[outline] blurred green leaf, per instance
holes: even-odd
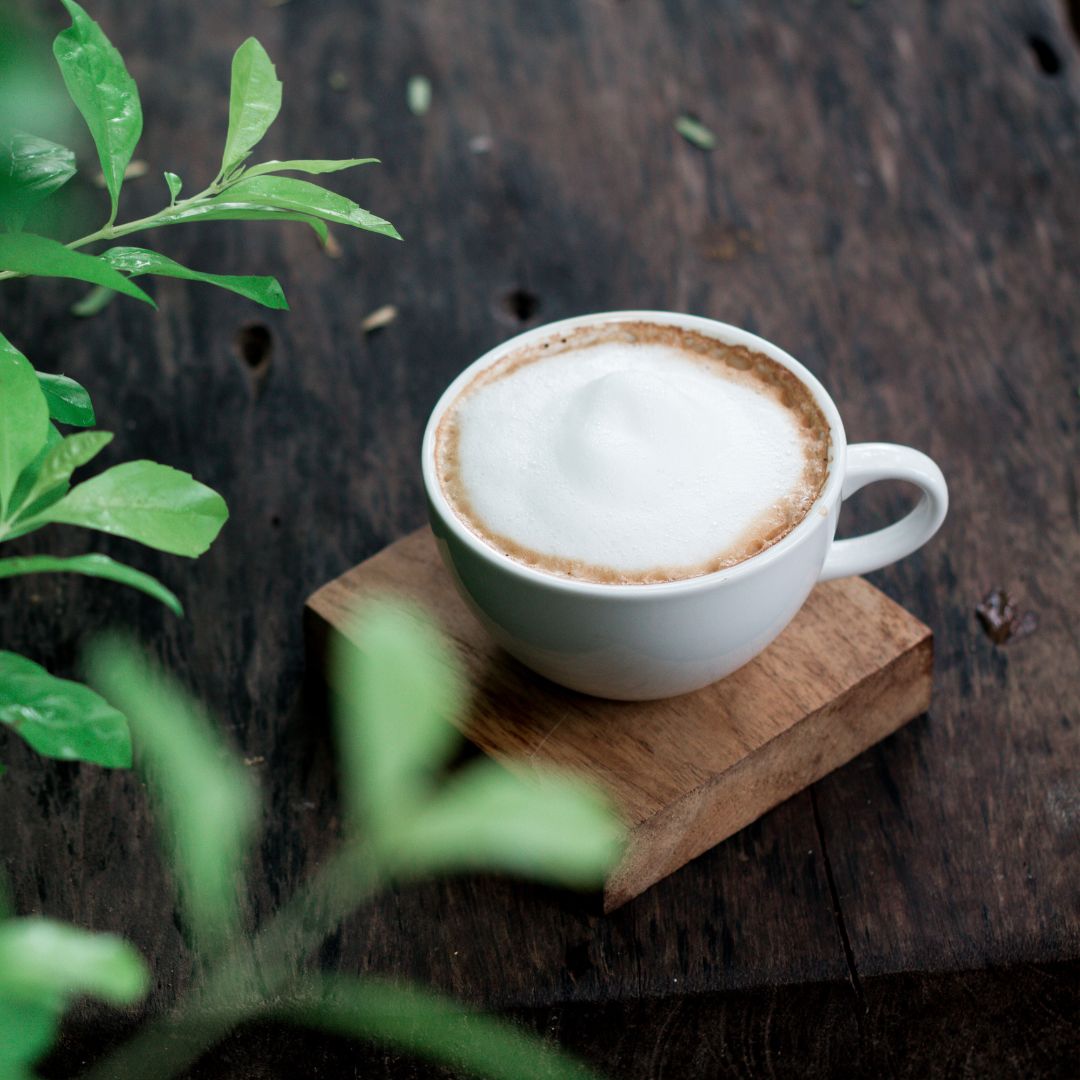
[[[26,233],[0,234],[0,269],[37,276],[72,278],[107,287],[145,302],[155,307],[154,301],[141,289],[99,257],[72,250],[55,240]]]
[[[288,171],[298,171],[310,174],[324,174],[343,170],[371,163],[380,163],[378,158],[364,158],[360,159],[296,159],[280,161],[272,160],[249,167],[243,174],[245,178]]]
[[[42,18],[42,9],[10,1],[0,4],[0,101],[4,102],[0,116],[0,127],[6,131],[47,132],[63,143],[71,143],[78,135],[68,94],[52,57],[46,25],[48,20]]]
[[[81,318],[88,318],[98,314],[114,300],[118,294],[112,289],[103,286],[95,285],[79,300],[70,306],[70,313]]]
[[[0,521],[5,520],[20,474],[36,459],[46,442],[49,430],[48,405],[34,370],[28,360],[0,333]]]
[[[115,219],[124,173],[142,133],[142,112],[137,86],[128,72],[121,56],[98,25],[75,0],[61,0],[72,19],[72,26],[58,35],[54,42],[53,51],[70,95],[88,125],[97,148],[104,178],[111,200],[111,220]]]
[[[60,1016],[71,998],[84,993],[117,1004],[128,1004],[144,996],[149,982],[147,968],[137,951],[128,943],[110,934],[94,934],[50,920],[36,917],[0,922],[0,1074],[5,1080],[34,1079],[30,1064],[45,1054],[55,1039]]]
[[[53,676],[36,663],[11,652],[0,651],[0,722],[15,731],[40,754],[64,760],[81,760],[109,767],[128,767],[131,763],[131,741],[127,723],[123,715],[86,686]]]
[[[59,501],[20,525],[37,527],[46,523],[67,523],[125,537],[170,553],[194,557],[208,549],[228,517],[227,507],[221,496],[182,471],[148,461],[134,461],[115,466],[75,487]]]
[[[457,667],[440,636],[419,612],[387,603],[373,602],[358,616],[349,640],[335,638],[330,679],[341,698],[335,710],[336,737],[344,775],[344,798],[353,823],[363,822],[373,828],[375,843],[405,816],[410,816],[431,790],[434,771],[444,763],[460,737],[451,722],[462,704],[462,683]]]
[[[391,223],[365,210],[349,199],[305,180],[275,176],[244,176],[209,204],[241,200],[257,205],[304,214],[377,233],[400,240],[401,236]]]
[[[149,664],[133,646],[111,637],[93,644],[87,660],[93,683],[128,716],[139,746],[138,765],[153,793],[163,819],[162,834],[171,846],[170,854],[190,926],[204,947],[219,944],[235,929],[238,919],[236,899],[237,879],[255,821],[256,799],[249,775],[229,752],[203,713],[174,682]]]
[[[157,217],[156,224],[169,225],[195,221],[280,221],[301,222],[310,226],[325,244],[327,236],[326,224],[316,218],[306,214],[289,212],[261,206],[256,203],[230,199],[225,196],[219,196],[211,201],[184,205],[162,211]]]
[[[35,470],[33,482],[21,501],[17,495],[12,499],[11,509],[20,511],[20,516],[28,516],[36,511],[34,503],[59,489],[66,492],[70,478],[75,469],[89,462],[113,439],[112,433],[101,431],[76,433],[57,442],[49,448],[39,466]]]
[[[167,171],[163,174],[170,193],[170,204],[175,203],[183,187],[183,181],[178,175],[172,172]]]
[[[481,761],[459,771],[430,803],[397,834],[394,852],[405,872],[428,874],[466,869],[507,871],[576,888],[599,886],[621,855],[625,834],[608,801],[582,779],[541,770],[527,777],[512,774],[493,761]]]
[[[29,208],[55,191],[75,174],[75,154],[69,149],[49,140],[21,132],[12,132],[0,138],[0,219],[9,230],[21,228],[24,217]]]
[[[131,276],[143,274],[154,274],[212,284],[245,297],[271,309],[288,310],[288,305],[281,287],[275,278],[267,276],[247,276],[211,274],[191,270],[164,256],[149,250],[131,247],[117,247],[105,251],[101,256],[115,268]]]
[[[70,995],[89,994],[114,1004],[129,1004],[143,997],[150,983],[145,963],[131,944],[111,934],[93,933],[44,918],[32,917],[0,922],[0,995],[6,999],[32,1002],[48,1007],[62,1004]]]
[[[45,373],[38,371],[37,376],[48,405],[49,416],[56,422],[79,427],[91,427],[97,422],[88,392],[74,380],[62,375]]]
[[[280,111],[282,96],[282,83],[277,79],[275,67],[265,50],[255,38],[251,36],[235,52],[232,63],[229,122],[220,175],[226,176],[244,161],[272,124]]]
[[[138,589],[163,603],[178,616],[182,616],[183,610],[178,598],[172,592],[150,575],[100,554],[87,554],[73,557],[56,557],[44,555],[23,556],[0,559],[0,579],[34,573],[77,573],[88,576],[106,579]]]
[[[0,1075],[6,1080],[36,1080],[36,1073],[27,1066],[44,1055],[54,1041],[59,1023],[59,1010],[53,1010],[32,1002],[6,999],[2,986],[0,986]]]
[[[283,1015],[297,1022],[341,1035],[376,1040],[439,1063],[446,1063],[477,1076],[500,1080],[586,1080],[596,1075],[583,1064],[507,1022],[471,1012],[450,999],[380,979],[322,975],[313,987],[319,997],[286,1008]]]

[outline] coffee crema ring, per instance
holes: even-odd
[[[733,566],[769,548],[791,532],[812,508],[828,477],[830,442],[828,423],[809,388],[785,366],[761,353],[695,331],[641,320],[584,326],[523,345],[477,374],[449,405],[437,428],[435,455],[440,487],[455,515],[484,542],[512,560],[550,574],[601,584],[652,584],[696,577]]]

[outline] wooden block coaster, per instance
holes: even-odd
[[[545,762],[574,769],[608,789],[631,831],[627,854],[605,884],[605,911],[620,905],[927,710],[931,694],[932,640],[930,629],[864,580],[856,578],[819,585],[791,625],[761,656],[727,678],[696,693],[662,701],[631,703],[601,700],[562,689],[530,672],[496,646],[460,600],[440,559],[431,531],[424,527],[319,589],[306,603],[311,662],[321,664],[328,632],[347,628],[350,613],[369,596],[393,593],[427,608],[456,643],[474,691],[471,709],[461,721],[463,731],[480,749],[513,768]]]

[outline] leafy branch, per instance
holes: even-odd
[[[588,1070],[506,1023],[472,1015],[446,998],[382,981],[305,972],[310,953],[361,901],[394,882],[467,869],[511,870],[560,885],[597,885],[620,852],[621,830],[604,801],[574,778],[540,772],[525,781],[484,760],[441,780],[457,736],[449,722],[462,706],[461,680],[443,642],[422,617],[393,608],[372,606],[333,660],[336,732],[343,768],[346,827],[340,848],[254,936],[245,926],[238,891],[245,856],[254,838],[258,798],[249,774],[221,743],[214,727],[187,695],[120,639],[100,642],[88,658],[95,689],[56,678],[26,658],[0,651],[0,720],[43,754],[113,766],[130,765],[134,730],[140,769],[154,799],[201,978],[171,1016],[153,1023],[91,1069],[94,1079],[176,1076],[237,1023],[250,1017],[275,1015],[341,1033],[370,1037],[490,1077],[587,1078]],[[227,138],[219,171],[207,189],[182,200],[182,178],[165,171],[170,203],[156,214],[118,224],[122,182],[143,127],[138,91],[117,51],[75,0],[62,0],[73,21],[53,45],[65,83],[94,138],[109,199],[109,215],[100,229],[65,244],[23,230],[34,209],[74,175],[74,156],[69,149],[28,133],[0,135],[0,279],[32,275],[73,278],[153,304],[135,278],[153,274],[210,283],[275,309],[288,306],[275,278],[201,273],[147,249],[114,245],[94,255],[81,250],[144,230],[192,221],[268,220],[305,222],[325,239],[328,220],[400,239],[393,226],[332,191],[279,173],[326,174],[368,163],[371,159],[246,162],[281,108],[281,85],[263,48],[251,38],[234,55]],[[74,486],[71,478],[113,439],[98,430],[88,391],[65,376],[36,372],[18,349],[0,335],[0,543],[53,524],[81,525],[189,557],[205,552],[228,517],[222,497],[174,468],[143,461],[122,463]],[[0,1075],[27,1080],[54,1040],[60,1017],[72,998],[86,994],[120,1005],[140,1000],[149,982],[145,963],[127,942],[41,919],[4,918],[0,911]],[[0,580],[28,573],[78,572],[143,590],[180,614],[178,598],[153,577],[97,553],[67,558],[33,554],[0,559]],[[57,424],[85,429],[64,436]]]
[[[559,885],[586,889],[599,883],[621,851],[622,830],[605,801],[573,776],[536,770],[521,778],[487,759],[463,767],[447,781],[439,778],[460,739],[450,722],[463,705],[457,662],[424,617],[415,611],[371,603],[333,656],[331,671],[346,823],[342,844],[254,936],[245,933],[237,889],[246,852],[254,840],[257,797],[250,775],[223,746],[212,724],[186,695],[121,639],[105,639],[91,649],[91,677],[107,699],[128,714],[137,737],[140,770],[152,794],[202,978],[170,1016],[155,1021],[91,1068],[86,1080],[161,1080],[181,1073],[239,1022],[273,1016],[352,1036],[371,1038],[490,1077],[586,1078],[589,1070],[505,1022],[475,1016],[444,997],[379,979],[336,976],[306,970],[308,957],[347,915],[385,886],[438,874],[474,870],[507,870]],[[0,1044],[20,1050],[26,1067],[44,1047],[6,1017],[5,985],[0,980]]]
[[[0,280],[30,276],[70,278],[94,285],[97,303],[116,292],[155,305],[136,279],[149,275],[196,281],[225,289],[272,309],[288,309],[284,291],[274,277],[209,273],[188,268],[156,251],[117,245],[93,254],[80,249],[158,227],[201,221],[247,220],[304,222],[326,241],[328,221],[400,239],[395,227],[340,194],[280,173],[328,174],[374,162],[376,158],[273,160],[249,166],[248,159],[281,110],[282,87],[270,58],[253,37],[237,48],[232,64],[228,128],[220,167],[211,184],[195,195],[180,199],[183,183],[176,173],[164,172],[170,202],[156,214],[118,224],[120,190],[143,128],[139,91],[117,49],[75,0],[62,0],[73,22],[55,38],[53,51],[69,94],[93,136],[109,199],[109,214],[100,229],[65,243],[24,230],[35,208],[58,191],[76,172],[72,150],[31,133],[0,132]],[[64,376],[35,372],[26,357],[0,334],[0,544],[52,524],[77,525],[121,536],[169,553],[196,557],[211,545],[228,517],[224,499],[183,472],[149,461],[123,462],[73,487],[70,479],[113,439],[109,432],[81,431],[64,437],[56,424],[90,429],[96,422],[88,391]],[[86,687],[56,678],[37,665],[0,652],[0,721],[45,754],[111,765],[129,765],[131,751],[125,718]],[[0,559],[0,579],[35,573],[75,573],[104,578],[141,590],[181,615],[178,597],[149,575],[97,553],[63,559],[42,555]]]

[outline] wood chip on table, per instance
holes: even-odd
[[[369,333],[384,328],[395,320],[398,315],[398,308],[393,305],[384,305],[374,310],[361,321],[361,328],[364,333]]]

